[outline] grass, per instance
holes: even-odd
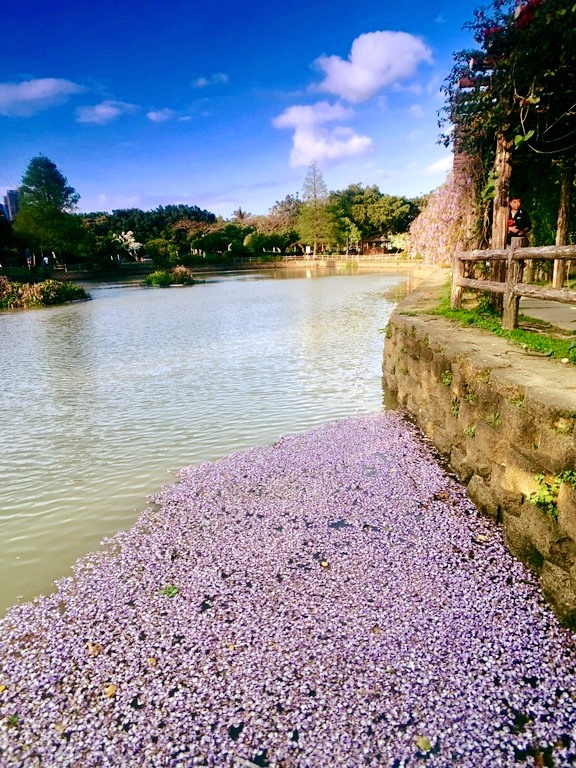
[[[501,317],[485,306],[481,300],[476,305],[469,308],[455,309],[450,309],[450,288],[448,285],[444,290],[438,306],[429,312],[457,322],[464,326],[470,326],[482,329],[501,337],[508,339],[512,343],[529,351],[549,356],[556,359],[565,360],[576,366],[576,335],[572,332],[558,329],[545,322],[519,315],[519,327],[513,330],[502,330],[501,325]],[[521,324],[529,324],[534,330],[523,329]]]

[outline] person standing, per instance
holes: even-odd
[[[517,196],[511,198],[509,204],[509,214],[507,232],[507,246],[512,244],[512,238],[523,238],[531,230],[531,222],[529,216],[521,207],[521,198]]]

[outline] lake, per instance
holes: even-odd
[[[296,271],[281,270],[206,276],[205,282],[187,288],[149,289],[136,282],[89,284],[92,301],[46,309],[0,314],[0,354],[2,369],[0,424],[0,615],[15,603],[52,590],[53,581],[67,575],[77,558],[98,547],[102,539],[132,525],[162,486],[176,482],[179,468],[272,442],[284,434],[302,431],[331,420],[383,409],[382,373],[383,333],[406,275],[386,273],[346,273],[316,269]]]

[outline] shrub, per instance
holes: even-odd
[[[9,309],[38,307],[55,305],[75,300],[85,300],[90,298],[83,288],[72,283],[48,280],[37,283],[27,283],[11,282],[5,277],[0,277],[0,308]]]
[[[182,265],[179,265],[170,270],[157,270],[149,275],[145,279],[145,284],[151,286],[166,287],[173,284],[184,285],[193,285],[196,281],[192,272],[189,268]]]

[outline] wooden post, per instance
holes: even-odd
[[[455,250],[452,256],[452,267],[451,290],[451,309],[459,309],[461,306],[464,289],[463,287],[456,285],[456,277],[464,277],[465,264],[466,263],[459,258],[460,252]]]
[[[523,267],[520,261],[514,260],[514,255],[517,248],[514,243],[509,250],[506,265],[506,275],[505,280],[506,286],[503,301],[502,330],[512,330],[517,327],[518,319],[519,299],[514,290],[517,283],[521,281],[521,274]]]

